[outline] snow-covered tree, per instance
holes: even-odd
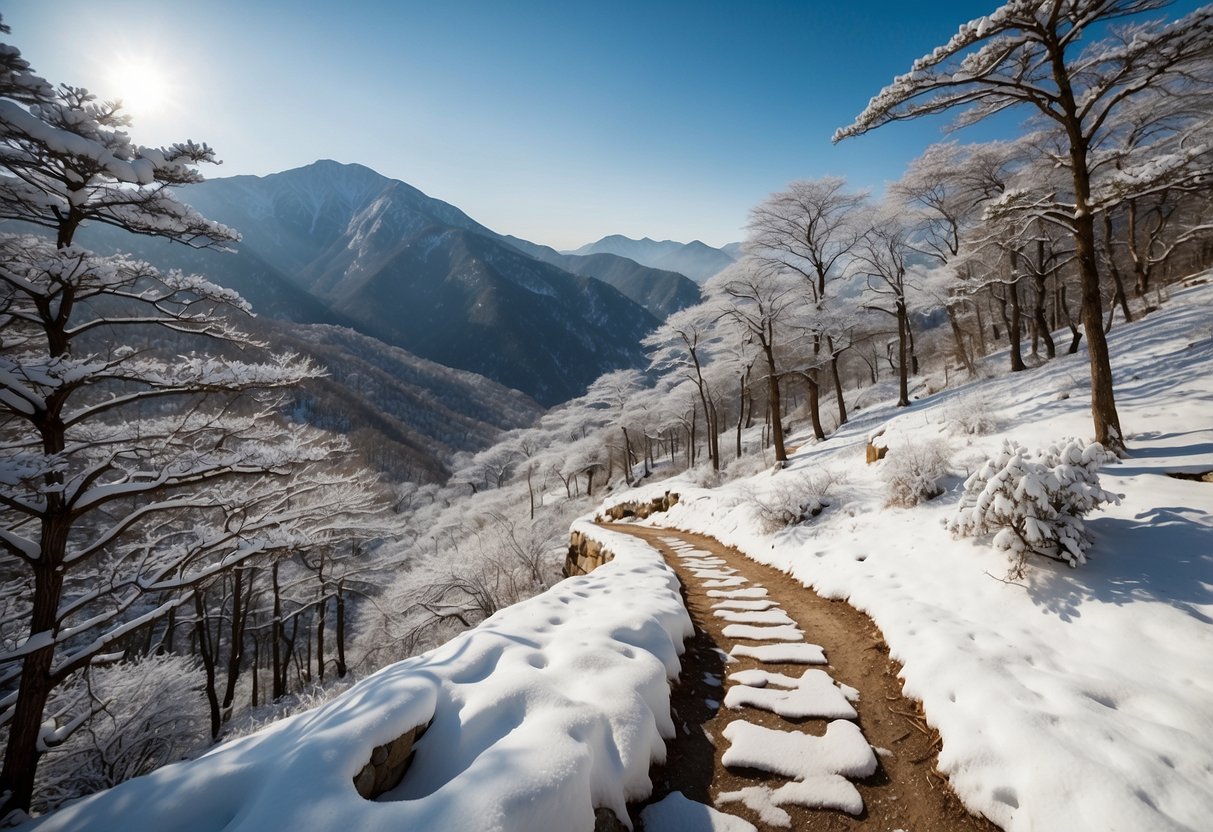
[[[705,416],[709,457],[714,470],[720,470],[719,436],[720,432],[719,411],[708,368],[713,360],[713,347],[720,337],[716,323],[720,313],[713,304],[701,303],[673,314],[656,330],[645,339],[644,344],[649,350],[652,370],[664,373],[680,373],[694,383]]]
[[[855,258],[851,265],[852,270],[866,279],[868,297],[863,308],[892,316],[896,325],[899,384],[898,407],[909,406],[908,379],[914,364],[910,324],[908,292],[911,278],[908,267],[908,258],[912,252],[909,242],[909,227],[895,204],[886,202],[873,208],[869,213],[867,227],[855,251]]]
[[[904,204],[910,228],[910,245],[927,266],[928,280],[924,281],[926,291],[947,313],[958,356],[972,375],[977,372],[969,349],[966,345],[961,313],[972,301],[973,288],[980,283],[965,265],[962,251],[979,243],[986,205],[1005,189],[1008,170],[1014,159],[1010,146],[1002,141],[967,146],[952,142],[941,142],[930,146],[908,166],[904,174],[890,189],[892,196]]]
[[[766,372],[767,390],[775,458],[779,464],[788,461],[784,444],[780,385],[783,372],[776,359],[776,353],[789,335],[788,326],[803,304],[803,282],[793,272],[746,256],[707,282],[703,288],[709,299],[718,302],[722,317],[732,322],[743,338],[750,338],[757,347]]]
[[[1116,451],[1125,446],[1114,398],[1112,372],[1102,325],[1102,303],[1094,221],[1100,195],[1093,190],[1094,156],[1105,136],[1116,128],[1120,112],[1138,97],[1156,89],[1182,87],[1189,82],[1189,70],[1206,59],[1213,40],[1213,6],[1204,6],[1176,21],[1123,22],[1128,19],[1167,8],[1170,0],[1010,0],[989,15],[966,23],[949,41],[918,60],[873,99],[852,124],[835,132],[835,141],[862,134],[888,123],[959,109],[958,125],[968,125],[1018,105],[1028,105],[1055,127],[1063,141],[1055,161],[1069,171],[1071,192],[1064,203],[1049,195],[1040,203],[1031,195],[1008,191],[1003,200],[1067,228],[1073,236],[1082,295],[1082,314],[1090,358],[1092,409],[1096,440]]]
[[[50,695],[89,666],[122,657],[132,638],[191,600],[193,590],[219,573],[273,553],[329,539],[332,516],[300,508],[311,501],[292,486],[292,476],[311,471],[301,490],[319,501],[330,487],[363,481],[356,473],[335,473],[331,461],[344,445],[309,429],[283,425],[273,392],[312,376],[313,368],[289,355],[249,361],[241,353],[250,343],[228,317],[250,311],[237,295],[197,276],[164,272],[123,256],[99,257],[72,243],[81,223],[99,222],[196,246],[226,245],[237,235],[178,202],[167,186],[200,180],[195,164],[214,160],[209,148],[188,141],[165,148],[138,148],[121,129],[127,122],[117,105],[99,104],[84,89],[52,88],[32,74],[17,49],[0,44],[0,215],[50,229],[52,237],[0,236],[0,548],[7,612],[0,624],[0,724],[7,736],[0,786],[5,811],[29,808],[39,759],[47,749],[66,740],[89,714],[46,714]],[[365,491],[356,512],[375,504]]]
[[[748,226],[747,253],[761,261],[794,271],[805,280],[809,299],[816,314],[808,316],[809,336],[814,357],[827,356],[836,397],[840,425],[848,421],[839,369],[839,357],[848,346],[848,317],[833,303],[836,292],[831,285],[843,275],[851,253],[861,238],[863,229],[858,219],[866,200],[866,195],[847,191],[845,181],[838,176],[814,180],[801,180],[770,196],[751,210]],[[824,439],[819,410],[820,385],[815,365],[807,370],[810,414],[817,439]]]

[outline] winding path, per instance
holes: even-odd
[[[606,523],[609,529],[639,537],[660,551],[679,576],[696,634],[686,645],[681,676],[671,698],[677,734],[668,744],[668,761],[653,770],[653,803],[674,792],[744,819],[761,829],[922,831],[996,830],[995,825],[967,813],[935,767],[940,738],[924,721],[918,704],[902,696],[898,669],[872,620],[842,601],[828,601],[777,570],[755,562],[711,538],[668,529]],[[632,812],[639,829],[643,805]]]

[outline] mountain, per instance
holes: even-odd
[[[736,258],[725,250],[714,248],[696,240],[686,244],[673,241],[655,241],[647,237],[640,240],[632,239],[622,235],[612,235],[568,253],[575,255],[610,254],[628,258],[648,267],[678,272],[701,284],[731,264]]]
[[[375,336],[443,364],[468,369],[525,392],[548,406],[578,396],[593,379],[612,368],[641,365],[644,359],[638,342],[659,323],[654,317],[605,283],[572,274],[524,255],[512,247],[467,230],[435,225],[404,239],[393,254],[369,273],[352,266],[350,276],[332,289],[336,310],[360,322]]]
[[[607,283],[643,307],[661,321],[675,312],[698,303],[702,299],[698,285],[683,275],[676,272],[644,266],[633,260],[613,254],[603,253],[586,255],[564,254],[554,249],[507,235],[504,240],[528,255],[575,274],[595,278]]]
[[[639,340],[657,324],[661,311],[688,302],[690,292],[671,275],[626,274],[641,267],[592,268],[612,275],[639,303],[582,269],[576,274],[524,252],[524,242],[500,236],[453,206],[363,166],[324,161],[276,174],[215,179],[180,189],[181,198],[207,216],[239,230],[243,237],[234,254],[194,250],[149,239],[132,247],[129,234],[110,241],[104,229],[88,229],[81,242],[103,249],[107,240],[161,266],[194,270],[245,295],[261,315],[297,322],[344,326],[448,366],[480,373],[550,406],[576,396],[604,371],[645,363]]]
[[[260,317],[244,324],[254,335],[278,350],[290,351],[309,359],[325,373],[323,377],[306,382],[288,405],[292,417],[345,435],[367,463],[398,481],[444,481],[450,472],[450,464],[456,452],[481,450],[495,442],[503,431],[532,424],[543,411],[535,400],[477,374],[445,367],[342,326],[306,325]]]

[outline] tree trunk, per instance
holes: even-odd
[[[1115,259],[1113,246],[1114,242],[1112,221],[1109,213],[1105,210],[1102,215],[1103,221],[1105,246],[1107,253],[1107,258],[1110,274],[1113,280],[1115,291],[1113,299],[1113,305],[1119,304],[1126,322],[1132,322],[1133,318],[1128,304],[1122,275]]]
[[[1063,284],[1060,288],[1059,299],[1059,304],[1064,314],[1069,329],[1072,335],[1072,341],[1067,350],[1067,354],[1073,354],[1077,352],[1082,337],[1082,333],[1076,325],[1066,299],[1066,288]]]
[[[808,403],[812,426],[815,438],[820,441],[825,439],[825,434],[821,424],[820,409],[820,387],[816,375],[816,369],[811,369],[804,374],[806,380],[808,393]]]
[[[899,392],[898,407],[907,407],[911,404],[908,397],[908,368],[907,364],[908,340],[908,316],[903,300],[898,298],[895,305],[898,328],[898,354]]]
[[[45,706],[55,685],[50,672],[55,649],[53,643],[31,652],[24,657],[13,717],[9,725],[9,735],[0,782],[0,794],[7,794],[0,818],[17,809],[28,811],[31,805],[36,770],[42,753],[39,741]],[[63,572],[55,566],[63,561],[63,554],[48,559],[46,554],[66,551],[67,523],[43,523],[43,534],[55,535],[51,540],[43,536],[41,560],[34,564],[35,587],[30,623],[30,637],[55,631],[57,612],[61,600]]]
[[[846,424],[848,416],[845,401],[843,386],[840,375],[839,360],[842,350],[836,348],[832,337],[827,337],[827,346],[831,354],[831,373],[836,395],[839,420],[839,426]]]
[[[1053,359],[1056,355],[1056,347],[1045,315],[1045,303],[1047,296],[1046,275],[1037,270],[1033,275],[1034,298],[1033,317],[1037,331],[1045,346],[1045,352],[1048,359]]]
[[[770,414],[773,441],[776,461],[781,464],[788,461],[784,444],[783,428],[781,413],[781,402],[778,376],[772,348],[768,342],[762,345],[767,365],[768,375],[768,403]]]
[[[1026,366],[1022,356],[1022,306],[1018,290],[1019,279],[1015,276],[1006,288],[1011,310],[1008,332],[1010,354],[1011,372],[1019,372],[1025,370]]]
[[[327,615],[328,597],[325,597],[320,603],[319,607],[318,618],[316,629],[316,642],[317,676],[320,682],[324,682],[325,668],[325,659],[324,655],[325,643],[325,632]]]
[[[1068,140],[1075,205],[1073,233],[1076,257],[1081,284],[1081,315],[1088,344],[1091,384],[1091,410],[1096,441],[1118,454],[1126,450],[1114,398],[1113,378],[1106,338],[1102,328],[1103,308],[1096,250],[1096,241],[1091,203],[1089,140],[1084,133],[1065,60],[1064,47],[1057,41],[1049,44],[1049,54]]]
[[[276,701],[285,695],[285,673],[283,669],[282,644],[285,638],[284,623],[282,619],[282,610],[279,577],[279,569],[280,563],[276,559],[271,569],[273,597],[272,608],[272,619],[271,652],[272,676],[271,701]]]
[[[194,591],[195,619],[195,629],[197,634],[198,652],[202,661],[206,680],[205,687],[210,723],[211,740],[218,740],[221,728],[221,711],[216,686],[216,660],[214,640],[211,635],[202,590]]]
[[[1082,292],[1082,307],[1081,312],[1089,357],[1091,384],[1091,410],[1094,426],[1095,440],[1117,454],[1125,450],[1125,445],[1114,396],[1113,379],[1107,342],[1102,326],[1103,311],[1101,289],[1096,257],[1094,219],[1089,210],[1090,187],[1085,144],[1072,144],[1073,174],[1077,207],[1074,238]]]
[[[335,630],[337,657],[337,664],[336,669],[338,678],[344,678],[348,671],[345,652],[345,608],[344,587],[343,582],[338,582],[336,597],[336,613]]]
[[[974,362],[964,342],[964,334],[959,322],[955,304],[944,304],[956,348],[956,352],[966,369],[970,378],[975,378],[977,374]]]
[[[243,661],[243,646],[246,623],[252,595],[253,577],[251,571],[248,577],[247,588],[242,591],[245,569],[237,568],[233,575],[233,607],[229,639],[230,649],[227,667],[227,676],[222,707],[228,713],[233,704],[235,692]]]

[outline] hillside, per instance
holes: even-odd
[[[1169,476],[1213,471],[1213,342],[1207,320],[1213,285],[1178,291],[1165,308],[1109,336],[1117,365],[1136,367],[1118,388],[1130,449],[1127,459],[1101,470],[1103,485],[1124,497],[1087,522],[1094,539],[1090,562],[1076,569],[1036,558],[1024,580],[1006,579],[1007,557],[980,539],[953,539],[940,523],[956,506],[963,477],[1010,437],[1033,448],[1090,430],[1080,355],[1061,357],[1027,373],[994,376],[931,395],[919,384],[915,406],[905,411],[870,390],[855,418],[823,443],[802,434],[790,465],[708,488],[695,472],[615,494],[599,510],[678,492],[678,503],[643,522],[710,534],[760,562],[775,565],[826,598],[842,599],[871,617],[901,670],[906,695],[919,699],[942,740],[937,765],[969,809],[1008,829],[1202,829],[1213,807],[1207,749],[1213,742],[1213,484]],[[387,828],[388,823],[524,831],[567,817],[590,829],[594,807],[620,808],[650,795],[646,766],[665,757],[661,738],[673,735],[665,673],[678,673],[677,646],[690,634],[673,577],[654,549],[583,522],[575,530],[617,556],[614,562],[506,611],[438,650],[386,668],[332,702],[197,759],[85,799],[45,819],[39,829],[164,828],[187,816],[198,830],[261,828],[271,818],[314,817],[319,804],[344,824]],[[384,803],[362,801],[349,783],[375,746],[423,723],[432,726],[416,746],[414,765]],[[915,508],[888,507],[888,478],[899,457],[932,440],[948,450],[944,494]],[[808,494],[824,472],[832,479],[820,516],[782,529],[763,529],[761,506],[783,494]],[[690,817],[747,830],[756,810],[727,802],[721,811],[673,796],[652,805],[647,818]],[[880,430],[890,456],[874,466],[863,463],[864,444]],[[678,546],[708,578],[719,568],[685,544]],[[553,758],[579,776],[544,777]],[[189,796],[199,789],[209,795],[203,814]],[[819,796],[825,783],[812,781],[801,791]],[[894,742],[881,756],[904,753]],[[755,760],[771,756],[751,745]]]

